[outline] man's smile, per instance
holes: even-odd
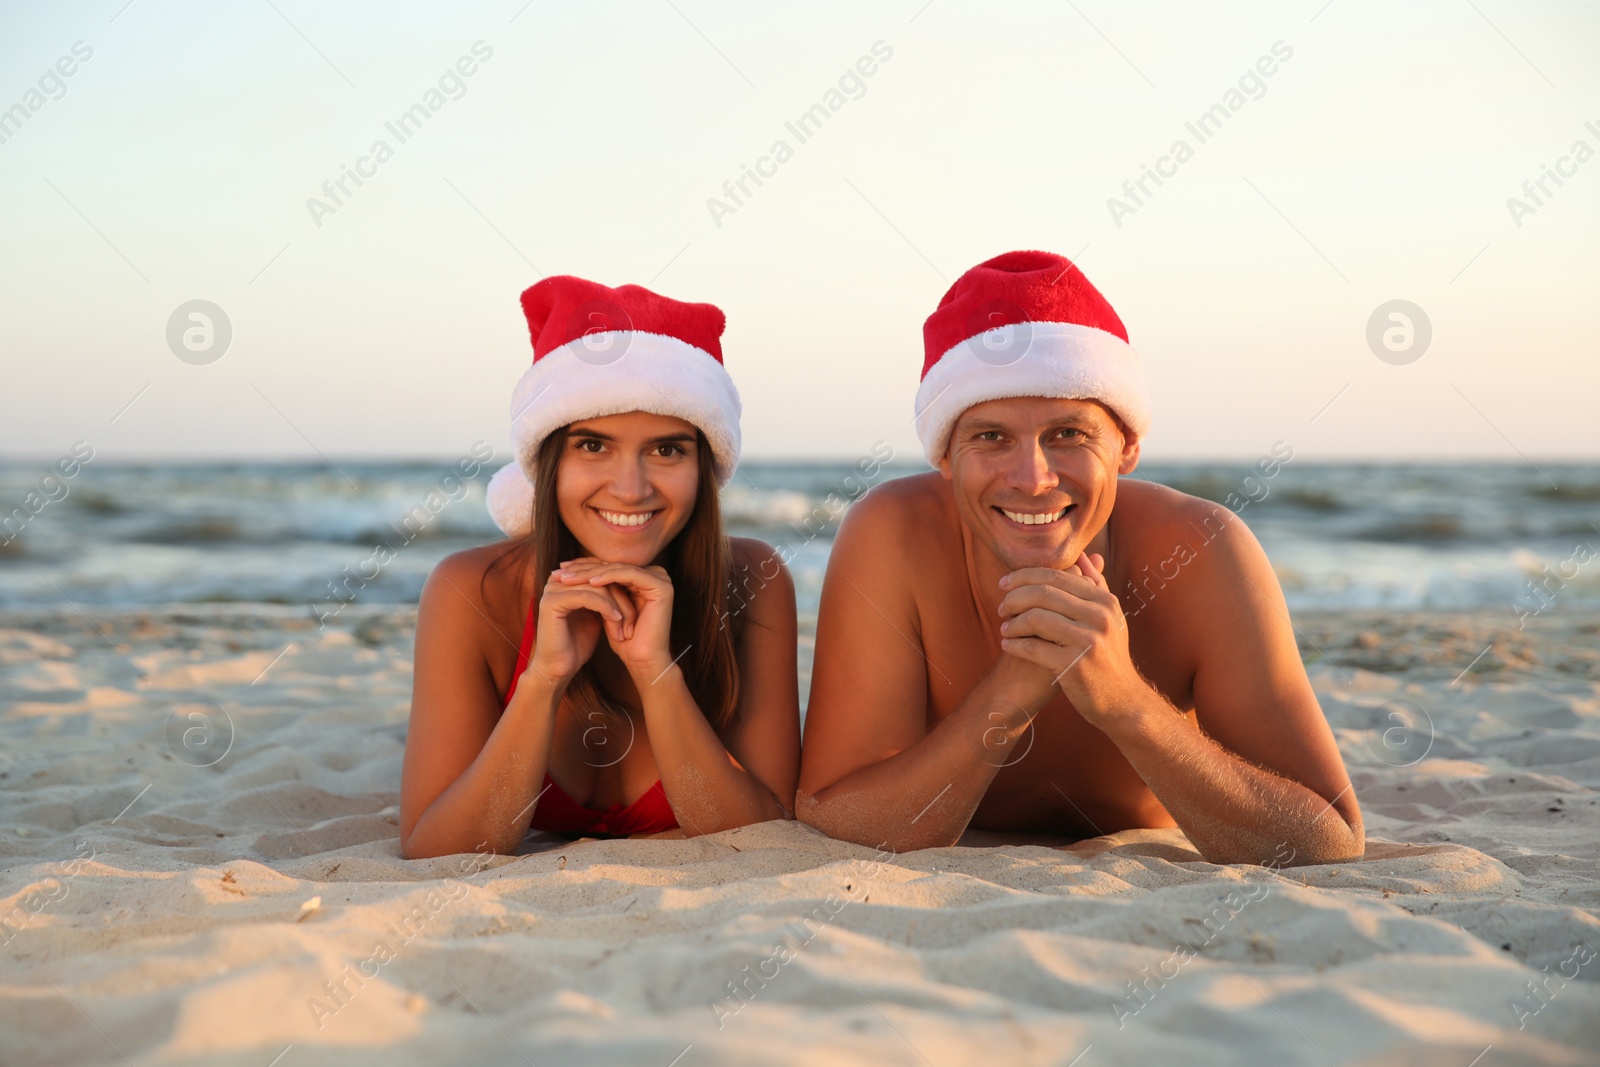
[[[1033,526],[1052,525],[1060,521],[1075,509],[1076,504],[1070,504],[1056,510],[1047,512],[1031,511],[1014,511],[996,506],[992,509],[1005,517],[1009,522],[1016,525]]]

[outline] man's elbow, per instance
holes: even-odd
[[[829,830],[827,813],[817,797],[802,790],[797,790],[793,811],[793,819],[810,826],[831,837],[836,835]]]
[[[1319,824],[1310,841],[1308,849],[1313,858],[1305,860],[1303,864],[1352,862],[1361,860],[1365,853],[1365,841],[1364,824],[1358,812],[1347,816],[1341,812],[1337,820],[1331,819]]]
[[[1287,840],[1277,844],[1271,855],[1238,855],[1211,860],[1211,862],[1248,864],[1276,868],[1308,866],[1360,861],[1365,855],[1364,829],[1360,821],[1351,826],[1341,820],[1335,826],[1318,829],[1298,840]]]
[[[1359,861],[1364,858],[1365,850],[1364,826],[1359,821],[1351,825],[1342,823],[1312,850],[1313,858],[1306,860],[1305,865],[1316,863],[1339,863]]]
[[[832,838],[900,854],[929,848],[950,847],[961,837],[959,831],[952,836],[935,827],[888,826],[880,819],[859,816],[860,806],[840,797],[829,799],[801,792],[796,794],[795,819],[811,826]]]
[[[795,797],[793,819],[810,826],[830,837],[859,844],[866,844],[861,832],[863,828],[841,817],[835,806],[826,803],[821,796],[798,790]]]

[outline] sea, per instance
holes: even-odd
[[[168,605],[178,603],[262,603],[300,605],[319,617],[348,603],[414,604],[430,569],[447,554],[499,538],[484,506],[485,474],[462,482],[449,461],[123,465],[96,459],[65,479],[47,463],[0,462],[0,608]],[[1236,512],[1256,534],[1276,569],[1291,609],[1586,609],[1600,607],[1600,464],[1319,464],[1299,460],[1280,464],[1148,463],[1133,475],[1212,500]],[[802,619],[814,618],[829,551],[842,513],[869,485],[927,468],[891,465],[864,473],[861,464],[829,462],[749,462],[722,492],[728,530],[783,546],[795,578]]]

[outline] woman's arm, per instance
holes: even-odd
[[[781,805],[784,819],[793,817],[800,762],[801,730],[799,711],[796,596],[792,578],[775,550],[757,539],[734,538],[735,557],[745,577],[741,582],[746,622],[738,651],[741,691],[739,715],[723,732],[722,737],[731,754],[755,777],[765,785]]]
[[[650,741],[665,793],[680,823],[690,835],[708,834],[757,822],[791,817],[799,760],[799,728],[794,589],[790,575],[768,546],[742,539],[737,546],[742,560],[760,577],[747,585],[746,623],[737,653],[741,685],[737,717],[719,736],[702,713],[686,683],[681,667],[672,661],[664,638],[654,654],[633,653],[613,642],[640,695]],[[598,563],[572,571],[587,579],[625,583],[640,613],[634,640],[649,640],[655,611],[670,621],[670,581],[658,568]]]
[[[633,614],[604,589],[563,589],[542,599],[537,645],[504,713],[483,650],[492,642],[517,642],[492,624],[477,594],[484,567],[474,554],[462,553],[442,561],[425,584],[418,613],[413,700],[404,761],[401,796],[401,853],[407,858],[421,858],[480,850],[511,853],[524,837],[543,786],[554,730],[555,713],[571,677],[592,652],[599,628],[599,611],[607,614],[607,627],[618,626]],[[569,626],[567,616],[575,612],[581,616]]]

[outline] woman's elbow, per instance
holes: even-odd
[[[399,844],[401,857],[406,860],[420,860],[471,853],[482,855],[512,855],[516,849],[516,842],[508,846],[487,842],[472,846],[458,847],[435,842],[420,841],[415,834],[408,837],[402,836]]]
[[[750,811],[711,822],[700,821],[692,825],[680,818],[679,823],[685,837],[690,838],[730,831],[770,821],[789,821],[794,819],[793,813],[768,792],[755,808]]]
[[[425,843],[418,841],[415,835],[402,834],[400,840],[400,849],[401,857],[406,860],[417,860],[434,858],[441,854],[436,850],[427,848]]]

